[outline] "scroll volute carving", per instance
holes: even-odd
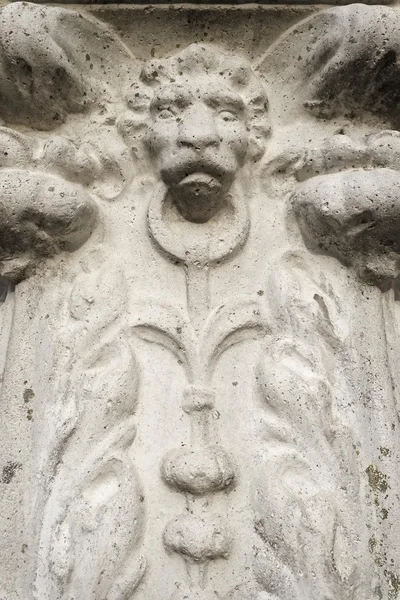
[[[54,370],[43,395],[29,413],[32,426],[36,488],[28,502],[32,528],[25,534],[29,544],[29,568],[25,569],[23,586],[32,598],[49,599],[76,596],[121,600],[130,597],[143,578],[146,561],[137,551],[142,533],[143,509],[141,488],[129,452],[136,435],[135,410],[139,384],[139,369],[123,329],[126,300],[118,269],[113,265],[100,272],[90,273],[92,255],[86,255],[85,272],[75,283],[70,306],[58,297],[59,314],[49,311],[56,325],[45,332],[57,349],[48,364]],[[75,252],[89,239],[99,222],[102,182],[113,177],[113,164],[107,149],[99,148],[106,120],[110,125],[110,117],[105,106],[116,109],[129,73],[137,67],[129,52],[107,26],[71,10],[16,2],[0,10],[0,71],[2,75],[0,116],[3,120],[0,135],[0,274],[17,283],[39,271],[43,261],[63,252]],[[37,428],[32,410],[37,414],[43,411],[45,425]],[[66,292],[74,272],[73,268],[59,286]],[[44,357],[39,357],[37,365],[40,374]],[[40,326],[33,337],[43,335]],[[110,126],[108,136],[115,134]]]
[[[310,597],[352,594],[363,567],[345,559],[354,549],[350,518],[341,516],[345,493],[330,502],[342,480],[348,482],[347,456],[332,449],[337,418],[333,407],[336,355],[342,344],[334,295],[312,282],[313,300],[300,315],[304,328],[292,326],[291,312],[303,306],[294,302],[279,278],[268,286],[280,296],[268,300],[284,307],[273,323],[264,315],[264,300],[247,294],[212,305],[209,284],[215,270],[245,249],[251,226],[246,185],[253,179],[270,133],[267,94],[259,78],[245,60],[197,43],[168,58],[148,62],[139,78],[132,55],[106,26],[69,10],[15,3],[2,10],[0,33],[15,27],[15,33],[0,44],[0,67],[6,79],[14,65],[17,77],[5,85],[0,113],[7,124],[21,123],[46,132],[46,142],[2,128],[0,138],[9,142],[13,158],[0,157],[0,248],[1,272],[17,282],[31,274],[41,259],[78,248],[90,237],[99,215],[92,187],[103,171],[102,157],[88,147],[47,133],[71,114],[112,125],[113,130],[153,173],[155,182],[143,228],[160,255],[151,248],[156,261],[185,272],[185,286],[180,291],[187,310],[140,298],[138,304],[117,301],[127,291],[118,280],[99,299],[105,314],[91,310],[94,298],[79,279],[69,316],[77,321],[76,336],[65,341],[74,350],[62,381],[65,421],[54,423],[56,434],[46,467],[50,477],[43,498],[37,577],[37,599],[85,594],[116,600],[131,598],[144,581],[145,564],[138,550],[145,534],[143,498],[132,459],[136,428],[135,406],[140,394],[137,364],[130,344],[132,334],[167,348],[177,356],[185,376],[181,407],[190,422],[190,441],[185,447],[166,448],[156,472],[171,490],[185,496],[185,506],[159,532],[165,552],[178,555],[185,563],[187,580],[165,593],[167,598],[208,600],[216,594],[231,599],[297,598],[305,588]],[[350,31],[360,9],[346,8],[326,12],[300,24],[295,34],[304,40],[311,23],[317,46],[313,56],[293,61],[289,52],[282,62],[279,95],[288,85],[281,110],[275,109],[279,126],[303,116],[319,131],[310,148],[295,149],[290,164],[293,187],[289,211],[300,227],[309,249],[333,255],[356,270],[359,277],[384,289],[397,279],[399,244],[398,165],[397,137],[391,133],[354,139],[340,134],[321,144],[322,119],[355,107],[356,79],[351,75],[358,64],[364,92],[372,80],[375,93],[365,96],[360,112],[381,115],[394,124],[397,93],[388,80],[398,81],[394,39],[386,54],[379,52],[375,62],[367,54],[380,40],[360,41],[348,50]],[[254,579],[243,594],[240,587],[219,593],[209,575],[209,562],[232,558],[235,532],[225,515],[240,476],[239,460],[222,447],[217,419],[218,395],[212,378],[221,353],[245,339],[265,338],[272,330],[275,336],[257,370],[263,402],[271,409],[268,441],[286,446],[274,465],[276,477],[265,484],[271,514],[255,523],[262,550],[256,555]],[[282,510],[279,467],[285,470],[293,455],[299,468],[297,504],[302,507],[304,520],[298,529],[278,531],[267,519]],[[257,70],[270,82],[291,40],[292,31],[259,60]],[[305,585],[300,564],[290,569],[299,539],[313,551],[303,557],[312,575]],[[117,271],[112,263],[87,284],[101,295],[100,280]],[[321,344],[326,361],[312,360]],[[286,266],[294,274],[298,260],[291,257]],[[296,109],[283,116],[290,96]],[[290,286],[296,293],[297,278],[285,277]],[[308,267],[297,272],[300,280],[305,283]],[[38,49],[37,38],[45,36],[44,50]],[[342,428],[343,440],[350,446],[348,431]],[[107,552],[108,537],[113,537],[113,551]],[[330,560],[328,574],[320,555]],[[82,46],[85,39],[93,40],[90,49]],[[294,411],[292,405],[296,393],[300,399]],[[111,557],[102,570],[103,554]],[[21,38],[24,27],[33,37]],[[370,8],[368,19],[381,9]],[[45,89],[56,97],[49,103]],[[101,120],[107,105],[113,109]],[[351,474],[358,472],[353,461]]]
[[[382,132],[353,136],[342,131],[320,145],[309,149],[296,166],[296,177],[303,182],[293,196],[291,203],[306,242],[312,250],[333,255],[346,265],[353,266],[357,274],[364,282],[378,286],[384,291],[397,286],[396,280],[399,272],[399,248],[398,243],[400,208],[399,197],[399,135],[397,131],[385,130],[386,123],[398,129],[398,83],[400,76],[397,61],[399,46],[398,30],[400,23],[398,13],[391,8],[358,5],[329,11],[315,21],[319,32],[318,42],[303,67],[311,78],[306,87],[309,97],[304,106],[318,117],[333,118],[338,116],[373,125],[375,131],[381,122]]]
[[[32,274],[39,263],[44,259],[55,255],[63,251],[73,252],[86,242],[95,228],[98,218],[97,205],[86,187],[96,176],[98,164],[94,156],[78,150],[75,145],[68,141],[53,137],[52,142],[54,146],[58,146],[58,151],[52,155],[51,149],[46,142],[38,142],[26,134],[18,133],[7,127],[0,127],[0,238],[0,273],[15,282],[19,282]]]
[[[393,8],[381,6],[369,6],[357,4],[326,11],[314,20],[313,24],[316,28],[309,43],[313,45],[313,49],[304,62],[304,71],[309,97],[305,106],[316,115],[330,118],[340,114],[350,116],[356,116],[368,111],[378,116],[380,120],[388,120],[394,128],[398,129],[400,125],[398,110],[400,74],[398,59],[400,48],[399,32],[400,20],[398,12]]]
[[[12,169],[0,171],[1,200],[0,209],[0,257],[2,274],[17,282],[31,273],[38,261],[64,250],[71,252],[77,249],[88,239],[96,223],[97,211],[95,203],[83,189],[68,182],[43,174],[38,174],[23,170]]]
[[[397,58],[399,53],[399,14],[395,8],[382,6],[370,6],[363,4],[351,4],[320,12],[298,23],[277,40],[258,61],[257,68],[262,76],[272,83],[278,72],[281,85],[277,87],[271,86],[271,91],[281,103],[276,106],[277,119],[294,125],[296,116],[308,120],[309,115],[327,119],[342,117],[352,120],[361,119],[368,113],[378,120],[371,119],[372,128],[377,122],[389,124],[397,130],[399,126],[398,105],[400,72]],[[315,121],[311,127],[317,126]]]
[[[280,308],[271,318],[275,335],[260,371],[261,393],[265,403],[266,439],[270,470],[260,487],[267,490],[259,504],[258,531],[261,549],[256,560],[256,578],[272,598],[367,596],[395,597],[398,592],[397,540],[391,533],[397,517],[380,510],[378,499],[369,493],[380,465],[379,445],[391,447],[394,456],[398,451],[398,309],[393,301],[398,295],[399,255],[399,132],[390,128],[398,128],[398,11],[392,8],[352,5],[324,11],[294,26],[271,47],[257,65],[269,84],[272,108],[275,114],[273,145],[265,170],[265,183],[276,180],[276,191],[287,208],[288,237],[314,264],[292,254],[285,274],[286,255],[281,255],[274,280],[268,287],[268,300]],[[384,464],[382,499],[397,511],[398,470],[396,460]],[[286,515],[296,515],[296,488],[299,493],[299,517],[290,522]],[[382,541],[383,552],[375,550],[375,540]],[[371,382],[375,378],[381,382],[375,391]],[[346,411],[349,401],[356,417]],[[382,348],[377,348],[376,339],[382,340]],[[299,541],[313,531],[311,539]],[[367,287],[378,286],[383,293]],[[301,405],[299,419],[294,416]],[[298,466],[290,473],[290,464]]]

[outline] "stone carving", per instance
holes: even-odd
[[[71,113],[93,114],[105,102],[113,102],[118,91],[112,80],[115,61],[121,61],[118,77],[122,87],[132,68],[126,59],[129,53],[122,43],[99,21],[85,18],[72,10],[45,8],[32,4],[17,3],[2,10],[0,20],[1,39],[0,68],[4,82],[1,92],[2,105],[0,116],[4,124],[25,125],[38,130],[51,130],[63,123]],[[96,193],[107,194],[106,190],[100,191],[99,186],[105,167],[110,171],[110,157],[98,150],[92,142],[76,143],[64,136],[33,137],[4,126],[0,130],[1,148],[2,219],[1,273],[16,282],[31,275],[41,258],[54,255],[62,250],[74,251],[88,239],[95,226],[97,210],[95,201],[83,188],[93,185]],[[113,60],[102,56],[106,43],[112,51]],[[85,39],[90,37],[92,57],[87,51]],[[72,183],[61,182],[60,178]]]
[[[341,374],[337,349],[342,347],[348,335],[347,326],[340,300],[322,274],[321,281],[310,278],[310,267],[303,256],[289,251],[280,263],[280,269],[272,276],[268,292],[275,323],[288,323],[284,329],[275,325],[273,350],[261,360],[257,370],[260,392],[265,403],[269,475],[264,475],[262,500],[258,501],[256,526],[259,537],[256,577],[262,588],[272,595],[283,599],[309,597],[351,597],[355,587],[360,597],[368,597],[374,587],[369,555],[359,550],[368,544],[368,530],[355,527],[360,515],[365,518],[360,500],[360,477],[351,429],[341,418],[338,404],[351,395],[345,379]],[[295,327],[282,318],[283,314],[294,310]],[[332,363],[336,363],[336,381],[332,381]],[[310,430],[313,432],[313,444],[309,443]],[[300,340],[292,331],[302,334]],[[345,503],[347,508],[345,512],[340,511]]]
[[[16,2],[0,9],[1,126],[0,131],[0,272],[5,301],[0,307],[3,430],[0,439],[4,462],[0,500],[1,543],[0,600],[137,600],[265,600],[396,599],[400,590],[398,427],[400,381],[397,368],[399,255],[398,8],[353,5],[325,10],[258,8],[260,35],[248,31],[231,9],[207,8],[191,24],[190,9],[105,7],[75,10]],[[157,20],[171,28],[171,39],[157,40]]]
[[[315,177],[310,180],[298,191],[293,199],[297,216],[303,225],[305,235],[312,231],[312,241],[318,251],[325,251],[337,257],[345,263],[355,265],[360,276],[369,283],[380,285],[384,290],[390,288],[398,274],[398,249],[397,234],[399,230],[398,194],[399,182],[398,172],[391,169],[380,168],[369,171],[360,170]]]
[[[278,369],[272,378],[265,368],[264,393],[273,410],[272,424],[278,424],[288,401],[281,396],[284,388],[289,395],[294,389],[293,377],[310,382],[304,396],[312,390],[311,380],[318,376],[326,391],[317,393],[329,411],[321,407],[318,418],[325,424],[320,428],[330,446],[324,458],[322,449],[317,461],[312,458],[312,450],[303,446],[302,423],[294,419],[292,428],[281,437],[297,447],[295,455],[308,473],[296,500],[301,503],[302,532],[313,531],[313,548],[309,541],[302,544],[307,556],[293,555],[287,542],[297,529],[297,521],[267,533],[261,520],[261,535],[274,550],[275,566],[268,552],[263,566],[270,578],[262,580],[267,589],[281,597],[320,597],[323,589],[326,596],[352,597],[355,587],[357,597],[395,598],[398,594],[397,540],[386,523],[389,514],[399,510],[393,491],[398,485],[398,469],[384,457],[399,452],[396,431],[398,420],[396,359],[392,352],[398,343],[398,326],[394,301],[397,296],[397,201],[398,169],[396,159],[397,132],[388,130],[388,126],[397,127],[395,105],[397,14],[393,9],[369,8],[360,5],[327,11],[295,30],[300,38],[310,31],[319,38],[311,54],[297,66],[290,65],[290,36],[283,40],[279,51],[287,51],[282,78],[287,78],[288,86],[298,85],[298,97],[287,97],[294,111],[310,112],[317,117],[316,128],[321,130],[306,149],[301,149],[296,141],[275,156],[267,168],[270,176],[285,177],[295,183],[285,189],[288,194],[288,226],[294,232],[298,225],[306,245],[316,256],[326,254],[338,259],[346,267],[351,267],[350,284],[345,284],[346,271],[318,259],[318,268],[303,267],[297,288],[303,297],[313,298],[320,314],[304,320],[309,324],[308,337],[316,326],[321,354],[316,358],[313,348],[290,340],[278,360],[287,362],[290,375],[286,376]],[[324,497],[326,484],[341,480],[320,505],[326,507],[322,528],[314,502],[316,493]],[[319,272],[319,279],[331,281],[306,292],[309,274]],[[330,477],[318,475],[318,492],[311,487],[311,471],[322,471],[329,464]],[[361,305],[371,321],[369,334],[362,324]],[[281,511],[279,489],[269,494],[279,498],[273,505],[275,511]],[[332,303],[332,290],[341,289],[342,299]],[[300,254],[292,261],[292,268],[306,264]],[[323,131],[325,122],[334,124],[330,137]],[[285,571],[291,584],[286,588],[279,576]],[[307,78],[293,76],[296,69],[313,76]],[[301,564],[302,560],[312,567],[313,579]],[[346,308],[350,286],[357,290]],[[291,295],[285,284],[279,284],[285,298]],[[325,565],[332,565],[323,573],[321,555],[327,555]],[[359,342],[364,349],[357,353],[352,346]],[[352,410],[347,410],[348,398],[354,398]],[[279,389],[274,380],[288,382]],[[346,516],[336,507],[346,505]],[[358,554],[359,548],[367,546],[369,551]],[[291,50],[297,54],[299,39]],[[274,60],[271,53],[263,67]],[[313,558],[320,537],[322,545]],[[331,360],[341,361],[334,369]],[[338,500],[345,489],[346,499]],[[337,377],[332,388],[332,373]],[[376,374],[382,368],[383,378]],[[351,457],[351,446],[357,453]],[[292,415],[284,421],[292,422]],[[357,37],[351,34],[357,28]]]
[[[9,171],[3,169],[1,178],[3,207],[1,257],[3,261],[3,274],[17,281],[24,276],[40,257],[50,256],[62,250],[74,251],[89,237],[94,224],[96,212],[95,206],[89,196],[84,192],[54,178],[13,169]],[[58,204],[53,204],[56,197]]]
[[[126,301],[121,273],[112,273],[105,263],[100,271],[79,276],[63,309],[69,312],[76,325],[67,330],[72,339],[67,341],[73,348],[66,357],[61,357],[57,370],[59,395],[47,420],[47,427],[41,434],[47,436],[47,454],[41,457],[39,467],[43,480],[36,502],[36,511],[43,510],[38,536],[38,552],[36,556],[36,574],[33,592],[33,598],[65,598],[86,594],[117,599],[129,598],[144,576],[145,560],[137,551],[143,528],[142,493],[134,465],[128,454],[136,435],[135,411],[139,389],[138,367],[120,323]],[[105,280],[102,276],[104,267],[111,272]],[[111,298],[113,290],[117,285],[120,294]],[[109,546],[109,540],[113,538],[119,542]]]
[[[209,295],[210,270],[233,256],[245,244],[249,227],[247,208],[240,190],[231,190],[240,167],[248,160],[260,158],[269,129],[267,118],[267,96],[245,61],[230,57],[205,46],[194,45],[168,60],[149,64],[142,73],[143,83],[155,87],[149,99],[149,112],[144,141],[155,169],[165,187],[150,203],[148,215],[149,233],[159,249],[165,252],[169,259],[185,267],[188,316],[183,315],[173,328],[166,328],[166,323],[176,320],[173,309],[155,305],[146,318],[139,309],[140,325],[135,328],[144,337],[157,332],[161,344],[169,346],[178,354],[185,367],[188,384],[183,394],[182,409],[191,419],[191,447],[172,450],[165,456],[161,472],[167,483],[186,495],[188,514],[182,514],[169,523],[164,532],[164,545],[167,551],[181,554],[188,564],[188,588],[183,588],[172,597],[206,597],[208,562],[220,557],[228,558],[232,544],[232,534],[223,515],[210,515],[211,494],[230,488],[237,477],[237,470],[231,458],[220,446],[218,431],[214,422],[217,403],[211,380],[218,357],[232,345],[243,340],[243,335],[263,334],[267,326],[257,302],[251,298],[236,299],[211,310]],[[140,103],[147,93],[136,91]]]

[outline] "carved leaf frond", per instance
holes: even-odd
[[[264,438],[265,476],[262,472],[260,487],[263,491],[263,503],[259,505],[259,512],[268,523],[265,545],[268,551],[272,548],[274,557],[268,564],[277,563],[276,573],[262,581],[264,589],[275,592],[269,585],[276,575],[288,569],[295,575],[295,595],[289,590],[277,595],[282,600],[290,600],[294,597],[315,599],[323,597],[350,597],[359,558],[355,558],[358,546],[351,528],[355,512],[341,510],[355,479],[348,456],[350,445],[339,442],[346,429],[336,419],[333,404],[333,390],[323,369],[323,363],[317,361],[308,340],[285,338],[278,335],[272,342],[270,351],[258,365],[257,378],[262,399],[266,406],[260,426]],[[335,551],[346,553],[347,558],[335,565]],[[297,548],[293,557],[287,548]],[[273,522],[268,518],[274,513]]]
[[[268,283],[267,290],[267,299],[270,305],[274,323],[280,328],[285,327],[287,331],[295,331],[299,339],[308,340],[315,336],[315,328],[327,345],[334,349],[342,343],[348,333],[347,326],[344,316],[343,304],[333,291],[332,287],[322,274],[315,274],[308,260],[303,255],[292,252],[288,252],[282,256]],[[309,327],[309,322],[313,323],[313,328]],[[311,347],[315,344],[311,342]]]
[[[112,584],[107,593],[107,600],[129,600],[141,582],[144,576],[146,567],[146,562],[143,556],[139,556],[135,563],[134,569],[132,563],[132,558],[128,557],[117,576],[116,580]]]
[[[220,306],[212,312],[206,323],[205,327],[202,333],[202,339],[200,348],[201,356],[201,360],[205,369],[211,373],[219,357],[228,349],[234,345],[250,339],[256,339],[264,336],[268,331],[268,325],[265,311],[261,303],[254,300],[254,298],[249,296],[242,297],[228,302]]]
[[[91,273],[82,273],[76,278],[70,299],[70,315],[77,321],[83,321],[90,332],[91,337],[98,343],[98,334],[122,315],[126,301],[126,285],[124,276],[111,261],[104,263],[101,268]],[[92,340],[88,340],[90,349]]]
[[[182,363],[190,375],[196,360],[196,344],[193,329],[188,321],[171,306],[164,306],[149,300],[147,304],[143,304],[135,306],[135,312],[138,316],[132,327],[135,334],[148,342],[160,345],[171,351]]]
[[[265,543],[262,546],[257,548],[257,555],[255,563],[255,576],[258,583],[268,595],[268,600],[301,600],[295,575],[291,569],[277,558],[275,549],[272,541]]]
[[[131,454],[136,432],[136,420],[134,413],[139,391],[139,369],[132,350],[118,321],[125,311],[126,291],[122,273],[104,267],[104,262],[102,268],[92,273],[82,273],[75,282],[71,298],[67,300],[70,339],[65,338],[65,343],[71,349],[61,383],[63,401],[58,401],[54,411],[64,411],[72,404],[75,409],[69,419],[73,424],[73,428],[58,428],[47,449],[52,462],[52,476],[46,488],[46,495],[39,508],[41,515],[41,526],[38,544],[34,600],[66,600],[72,597],[112,598],[118,600],[130,598],[144,574],[144,560],[138,553],[142,535],[144,514],[142,502],[143,498]]]
[[[94,437],[104,437],[104,428],[122,421],[134,413],[138,399],[139,381],[139,367],[127,341],[122,337],[104,345],[97,351],[90,363],[90,367],[84,370],[78,377],[75,385],[76,395],[82,417],[80,425],[84,428],[87,434],[91,433]]]
[[[84,453],[85,444],[76,439],[74,445],[64,455],[55,478],[51,493],[45,507],[43,518],[36,585],[38,599],[52,600],[56,598],[83,597],[91,589],[95,597],[105,597],[106,591],[120,580],[125,589],[134,589],[144,571],[143,562],[136,554],[142,533],[143,510],[137,476],[129,454],[136,430],[134,421],[131,417],[116,426],[98,442],[86,457]],[[123,566],[128,559],[132,568],[129,576],[122,573]],[[110,539],[118,535],[118,544],[110,544]],[[115,594],[115,598],[124,598]]]
[[[263,398],[268,407],[269,412],[265,419],[269,421],[269,427],[273,427],[275,420],[278,425],[282,420],[287,426],[278,433],[287,432],[287,441],[293,444],[293,429],[299,433],[299,444],[307,444],[307,437],[311,428],[313,432],[314,440],[318,445],[317,454],[324,453],[326,462],[334,464],[336,460],[329,443],[332,426],[331,401],[331,389],[328,383],[320,374],[315,372],[315,364],[312,356],[308,351],[308,345],[289,339],[280,340],[276,339],[271,343],[273,347],[270,354],[260,364],[257,369],[257,377]],[[315,444],[309,447],[309,452],[314,452]]]

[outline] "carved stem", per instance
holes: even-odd
[[[197,412],[191,415],[191,442],[192,446],[202,446],[207,445],[210,441],[210,417],[208,409]]]
[[[209,515],[214,493],[230,486],[235,476],[233,467],[227,455],[219,445],[217,431],[213,423],[213,410],[215,406],[215,392],[203,383],[208,366],[199,363],[193,374],[194,384],[187,387],[183,395],[182,410],[190,416],[191,438],[189,448],[176,452],[164,462],[164,478],[185,494],[187,511],[168,524],[164,533],[164,544],[168,550],[178,552],[185,561],[188,583],[191,591],[195,594],[206,589],[208,566],[211,560],[228,556],[230,549],[230,536],[220,518]],[[210,312],[209,287],[209,266],[191,263],[186,265],[187,300],[189,317],[196,334],[197,345],[201,345],[201,334]]]
[[[194,328],[197,334],[201,330],[208,315],[210,305],[209,290],[209,265],[191,264],[186,266],[187,301],[189,317]]]

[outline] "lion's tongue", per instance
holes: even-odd
[[[182,183],[201,183],[210,184],[214,181],[216,181],[215,177],[206,173],[194,173],[187,175],[182,181]]]
[[[199,186],[208,188],[210,191],[218,189],[221,187],[221,182],[215,177],[209,174],[205,173],[192,173],[182,179],[179,186],[186,186],[190,187],[198,185]]]

